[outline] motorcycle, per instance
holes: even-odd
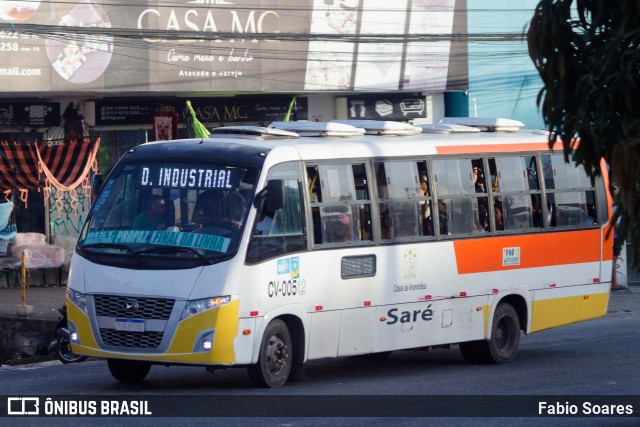
[[[70,336],[67,323],[67,313],[66,304],[58,310],[61,316],[53,329],[53,335],[55,338],[49,345],[48,353],[51,354],[55,353],[56,357],[64,364],[82,362],[87,360],[88,356],[78,355],[72,352],[70,342]]]

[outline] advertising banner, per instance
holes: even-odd
[[[463,42],[453,40],[452,34],[466,32],[466,0],[401,0],[394,2],[383,0],[197,0],[114,2],[103,0],[74,0],[63,2],[27,1],[0,1],[0,90],[7,92],[40,92],[157,93],[317,91],[346,90],[465,90],[468,81],[466,61],[459,53]]]
[[[210,98],[194,98],[190,100],[198,120],[203,123],[216,125],[232,122],[264,122],[265,126],[274,121],[282,121],[287,113],[292,97],[285,95],[258,95],[254,96],[245,96]],[[154,115],[161,112],[173,112],[178,113],[178,123],[184,123],[190,118],[186,106],[186,99],[179,98],[146,100],[139,99],[125,99],[96,101],[95,106],[95,125],[133,125],[148,124]],[[308,120],[308,101],[306,97],[297,97],[293,112],[292,120]]]
[[[37,101],[27,102],[2,101],[0,104],[0,120],[3,123],[12,123],[18,126],[49,127],[58,126],[60,123],[60,118],[61,112],[59,103],[53,103]]]
[[[348,119],[361,120],[397,120],[404,121],[412,119],[427,117],[426,104],[423,97],[416,93],[414,94],[408,93],[400,95],[381,93],[383,94],[372,94],[353,96],[347,96],[348,110]]]

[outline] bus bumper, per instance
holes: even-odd
[[[88,315],[71,302],[67,301],[68,316],[70,332],[77,332],[77,340],[72,342],[72,349],[75,353],[104,358],[116,358],[138,360],[170,364],[225,365],[231,365],[235,363],[235,353],[233,344],[238,330],[238,300],[232,300],[229,304],[202,312],[179,322],[167,350],[161,353],[154,353],[149,349],[126,348],[117,351],[104,349],[99,346]],[[210,347],[206,341],[212,343]]]

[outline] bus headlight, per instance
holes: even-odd
[[[86,301],[86,296],[83,294],[79,292],[69,289],[67,289],[67,298],[72,302],[85,313],[88,313]]]
[[[180,320],[190,317],[194,315],[210,309],[222,306],[228,304],[231,300],[231,296],[220,296],[222,297],[217,297],[202,299],[198,300],[188,301],[184,309]]]

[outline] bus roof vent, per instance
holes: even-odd
[[[475,127],[467,126],[452,124],[447,124],[440,123],[436,124],[426,124],[416,125],[421,128],[423,133],[435,133],[439,134],[462,133],[477,133],[481,131],[479,128]]]
[[[442,124],[451,124],[475,127],[487,132],[514,132],[525,126],[522,122],[510,119],[498,118],[488,118],[466,117],[445,117],[439,122]]]
[[[255,126],[228,126],[226,127],[213,128],[211,131],[211,136],[223,135],[228,138],[249,139],[261,139],[265,140],[270,139],[284,139],[299,138],[298,133],[278,129]]]
[[[359,128],[349,125],[338,123],[328,122],[291,121],[293,122],[272,122],[269,127],[270,128],[295,132],[301,136],[314,136],[318,137],[327,136],[338,136],[342,137],[357,136],[363,135],[365,133],[364,129]]]
[[[422,129],[407,123],[402,122],[375,120],[333,120],[329,123],[338,123],[350,125],[359,128],[365,129],[365,133],[371,135],[409,135],[421,133]]]

